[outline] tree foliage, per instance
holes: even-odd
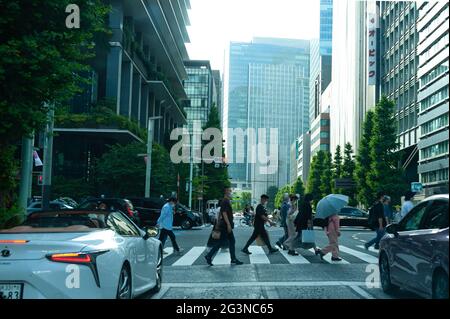
[[[354,179],[354,173],[356,165],[355,160],[353,154],[354,153],[351,143],[347,142],[344,149],[344,160],[342,168],[342,178]],[[343,189],[341,193],[349,197],[349,206],[357,206],[356,195],[356,187],[350,187],[352,188]]]
[[[293,192],[293,188],[291,185],[287,184],[279,189],[275,197],[275,208],[279,208],[281,205],[283,200],[284,194],[292,194]]]
[[[304,199],[303,198],[305,194],[305,188],[302,180],[301,177],[298,177],[296,181],[294,183],[292,187],[293,191],[293,193],[300,195],[300,199]]]
[[[313,204],[316,205],[321,198],[321,189],[320,191],[322,171],[324,170],[325,152],[321,150],[316,153],[313,157],[311,162],[311,166],[306,188],[307,192],[312,194],[313,198]]]
[[[332,160],[331,155],[329,152],[325,152],[323,162],[323,168],[320,175],[320,186],[319,188],[321,197],[324,197],[332,193],[333,176],[332,167]]]
[[[340,145],[337,145],[333,161],[333,183],[332,187],[333,189],[333,193],[341,193],[341,189],[337,189],[335,186],[334,181],[335,183],[336,179],[342,178],[342,162],[343,160]]]
[[[275,203],[276,195],[278,191],[278,188],[275,186],[270,186],[267,191],[267,195],[269,196],[269,200],[267,204],[267,207],[272,210],[275,208]]]

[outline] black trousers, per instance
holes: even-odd
[[[264,229],[254,228],[254,230],[252,234],[244,248],[244,249],[248,249],[248,248],[255,240],[259,235],[269,249],[270,250],[274,249],[273,248],[270,243],[269,237],[267,231]]]
[[[161,241],[163,248],[168,236],[169,236],[172,243],[172,245],[175,251],[179,251],[179,247],[176,241],[176,239],[175,235],[172,230],[168,230],[163,228],[164,229],[161,229],[159,240]]]
[[[223,247],[224,243],[228,241],[230,256],[231,260],[236,260],[235,249],[235,238],[233,232],[229,233],[228,234],[227,230],[222,228],[221,231],[221,235],[220,239],[215,242],[211,249],[206,256],[212,259],[220,248]]]

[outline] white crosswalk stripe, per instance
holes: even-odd
[[[378,264],[378,258],[375,257],[371,255],[352,249],[345,246],[341,246],[340,248],[340,252],[341,251],[354,256],[368,263],[374,264]]]
[[[253,254],[249,255],[251,265],[252,264],[270,264],[269,258],[267,256],[263,248],[259,246],[250,246],[249,249],[249,251]]]
[[[216,265],[229,265],[231,261],[229,250],[221,249],[220,249],[215,256],[213,260],[213,264]]]
[[[168,247],[164,249],[163,248],[163,252],[166,252],[163,254],[163,258],[167,258],[168,256],[172,255],[174,251],[173,247]]]
[[[201,255],[204,251],[205,251],[206,247],[193,247],[179,259],[174,263],[173,262],[172,266],[188,266],[193,264]]]
[[[288,251],[280,250],[280,252],[287,261],[291,264],[309,264],[310,262],[304,257],[300,254],[297,256],[293,256],[288,254],[287,252]]]

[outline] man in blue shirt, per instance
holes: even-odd
[[[174,208],[177,202],[177,198],[171,197],[167,203],[163,207],[159,218],[157,222],[157,226],[161,229],[160,234],[159,240],[161,241],[163,248],[168,236],[170,237],[174,251],[180,253],[181,251],[176,241],[176,238],[173,229]]]
[[[290,207],[289,200],[289,194],[285,193],[287,194],[284,194],[283,201],[280,212],[281,225],[279,226],[283,227],[284,231],[284,235],[278,240],[276,244],[281,248],[285,251],[286,249],[283,244],[287,239],[289,237],[288,235],[288,231],[286,221],[287,215]]]

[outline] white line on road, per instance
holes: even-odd
[[[189,266],[193,264],[201,254],[205,251],[206,247],[200,247],[196,246],[196,247],[191,248],[188,252],[174,263],[173,262],[172,266]]]
[[[171,253],[172,255],[174,251],[173,247],[167,247],[169,248],[165,248],[163,251],[167,252],[167,254],[163,254],[163,258],[165,258],[171,255]]]
[[[249,255],[251,265],[252,264],[270,264],[270,262],[262,247],[258,246],[250,246],[249,249],[249,251],[253,254]]]
[[[231,260],[229,250],[220,249],[215,256],[212,262],[214,266],[215,265],[226,265],[230,264]]]
[[[352,281],[306,281],[268,282],[215,282],[193,283],[189,282],[183,283],[164,283],[163,286],[165,288],[212,288],[235,287],[289,287],[302,286],[302,287],[315,286],[366,286],[366,282]]]
[[[353,285],[350,285],[348,286],[358,294],[364,298],[367,299],[375,299],[374,297],[362,289],[361,287]]]
[[[352,249],[345,246],[340,246],[339,249],[344,252],[348,254],[352,255],[368,263],[373,264],[378,264],[378,258],[375,257],[371,255]]]
[[[341,257],[339,257],[343,260],[339,261],[332,261],[331,258],[331,253],[327,253],[323,258],[323,260],[329,263],[334,264],[350,264],[350,263]],[[314,249],[312,248],[308,250],[314,253]],[[341,247],[343,246],[339,245],[339,249],[343,248]]]
[[[281,250],[280,251],[280,252],[287,261],[291,264],[310,264],[310,262],[304,257],[300,254],[297,256],[293,256],[288,254],[287,251]]]
[[[369,251],[373,252],[378,254],[379,252],[379,250],[378,250],[371,246],[370,248],[369,246]],[[365,249],[364,245],[357,245],[357,247],[364,249]]]

